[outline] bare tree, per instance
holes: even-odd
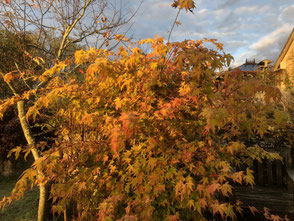
[[[34,33],[36,38],[32,46],[55,59],[60,59],[66,57],[66,52],[73,44],[82,43],[88,47],[94,47],[99,48],[108,46],[110,41],[114,39],[117,34],[126,34],[132,24],[131,21],[134,17],[141,3],[137,5],[138,7],[134,9],[125,7],[127,1],[121,0],[32,0],[14,0],[10,1],[5,1],[0,3],[0,22],[2,29],[6,29],[16,33],[22,33],[25,38],[26,34]],[[51,43],[57,39],[57,43],[53,44]]]

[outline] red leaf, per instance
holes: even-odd
[[[83,72],[80,68],[79,71],[79,72],[83,74],[84,74],[84,70]]]

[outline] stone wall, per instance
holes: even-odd
[[[294,44],[293,42],[289,49],[283,60],[281,61],[280,68],[286,70],[290,81],[293,83],[294,83]]]

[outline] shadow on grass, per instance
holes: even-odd
[[[5,206],[4,210],[0,210],[0,221],[33,221],[37,220],[37,213],[39,194],[39,190],[36,186],[31,190],[26,192],[24,195],[23,199],[17,201],[13,201],[10,205]],[[17,182],[18,178],[17,176],[11,177],[0,176],[0,200],[5,196],[10,196],[11,192],[14,187],[15,183]],[[56,217],[52,216],[47,220],[50,221],[60,221],[64,219],[61,217]]]
[[[23,199],[22,199],[18,201],[14,201],[9,205],[5,206],[4,210],[0,210],[0,220],[7,221],[33,221],[37,219],[37,215],[38,197],[39,193],[38,188],[34,188],[34,189],[25,193]],[[17,180],[17,177],[6,177],[0,176],[0,199],[1,199],[5,196],[9,196]]]

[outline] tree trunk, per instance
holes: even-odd
[[[28,144],[28,145],[32,146],[31,152],[32,152],[34,159],[35,160],[39,160],[40,156],[37,149],[35,147],[35,141],[34,137],[33,137],[28,123],[25,116],[24,105],[24,101],[22,100],[17,102],[18,115],[21,125],[24,135]],[[39,197],[38,214],[38,221],[42,221],[46,220],[45,214],[46,208],[47,195],[48,195],[47,191],[48,191],[45,184],[40,184],[39,187],[40,193]],[[42,171],[38,171],[39,176],[43,176],[43,175]]]

